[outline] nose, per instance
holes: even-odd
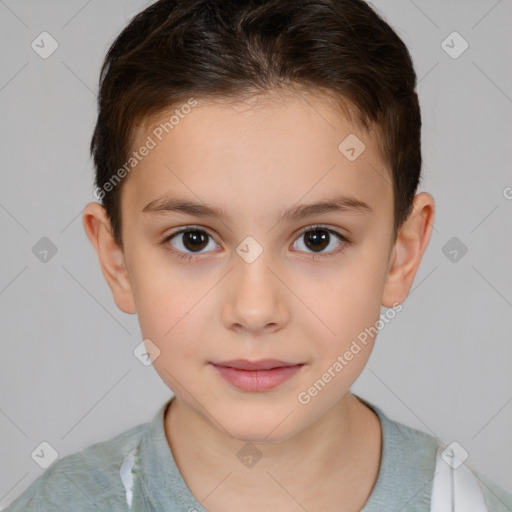
[[[229,274],[230,283],[223,310],[223,320],[227,328],[250,332],[257,334],[265,332],[278,330],[284,327],[289,317],[289,312],[286,302],[286,287],[278,276],[279,270],[271,258],[269,251],[264,251],[253,261],[245,259],[237,254],[234,255],[234,268]]]

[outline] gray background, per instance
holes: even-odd
[[[2,330],[0,369],[0,508],[6,506],[44,472],[29,455],[43,441],[49,442],[62,457],[151,419],[170,393],[151,366],[145,368],[131,352],[142,341],[136,316],[118,311],[81,223],[82,208],[93,199],[93,167],[87,151],[96,116],[95,98],[99,69],[109,45],[131,17],[149,3],[141,1],[57,0],[41,2],[0,0],[1,73],[0,90],[2,162],[0,196],[0,314]],[[380,0],[372,3],[398,32],[411,51],[418,76],[423,119],[424,190],[436,197],[437,214],[431,241],[404,309],[379,335],[375,351],[353,391],[381,407],[390,418],[441,437],[446,443],[456,440],[469,452],[468,463],[511,493],[512,489],[512,284],[511,187],[512,55],[510,36],[512,4],[509,0],[470,1]],[[48,59],[42,59],[30,46],[42,31],[48,31],[60,46]],[[469,43],[469,48],[455,60],[445,52],[441,43],[455,30]],[[50,238],[58,252],[44,263],[31,250],[42,237]],[[469,250],[453,262],[442,250],[453,236]]]

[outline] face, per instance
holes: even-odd
[[[373,347],[373,337],[360,334],[378,322],[393,246],[393,201],[390,175],[379,154],[375,139],[355,128],[321,96],[267,93],[264,102],[199,102],[160,142],[153,132],[160,120],[137,131],[136,149],[151,135],[156,144],[129,175],[122,192],[122,213],[124,254],[131,294],[143,336],[161,351],[153,364],[160,377],[172,389],[180,403],[239,440],[277,442],[290,438],[323,417],[347,392],[364,367]],[[364,143],[365,150],[357,157],[338,147],[348,136],[355,137]],[[247,362],[262,363],[261,370],[247,371]],[[307,205],[332,202],[331,207],[303,208]],[[197,207],[176,206],[182,202],[197,203]],[[220,214],[213,216],[206,206]],[[240,364],[225,362],[243,360]]]

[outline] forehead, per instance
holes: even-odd
[[[309,202],[343,194],[371,204],[373,210],[392,210],[392,187],[390,173],[381,157],[376,135],[362,130],[347,119],[328,97],[319,95],[294,92],[279,92],[256,96],[243,100],[197,100],[197,105],[183,110],[177,105],[148,121],[134,132],[133,152],[146,145],[153,146],[130,173],[122,195],[122,208],[140,213],[149,202],[167,195],[215,204],[227,212],[264,218],[276,211],[300,201]]]

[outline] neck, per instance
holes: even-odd
[[[268,497],[270,504],[280,503],[272,500],[283,499],[284,488],[288,494],[300,496],[306,501],[308,484],[318,493],[317,483],[328,485],[336,481],[336,488],[350,494],[357,483],[361,495],[353,499],[360,504],[364,504],[376,480],[379,468],[381,443],[380,423],[377,416],[357,398],[348,392],[319,420],[287,440],[277,443],[248,443],[234,439],[178,399],[173,399],[166,412],[165,421],[166,436],[177,465],[188,486],[199,501],[204,501],[204,506],[210,510],[222,509],[221,500],[228,497],[234,504],[241,489],[247,498],[251,495],[261,506],[262,492]],[[365,475],[366,488],[361,481],[361,474]]]

